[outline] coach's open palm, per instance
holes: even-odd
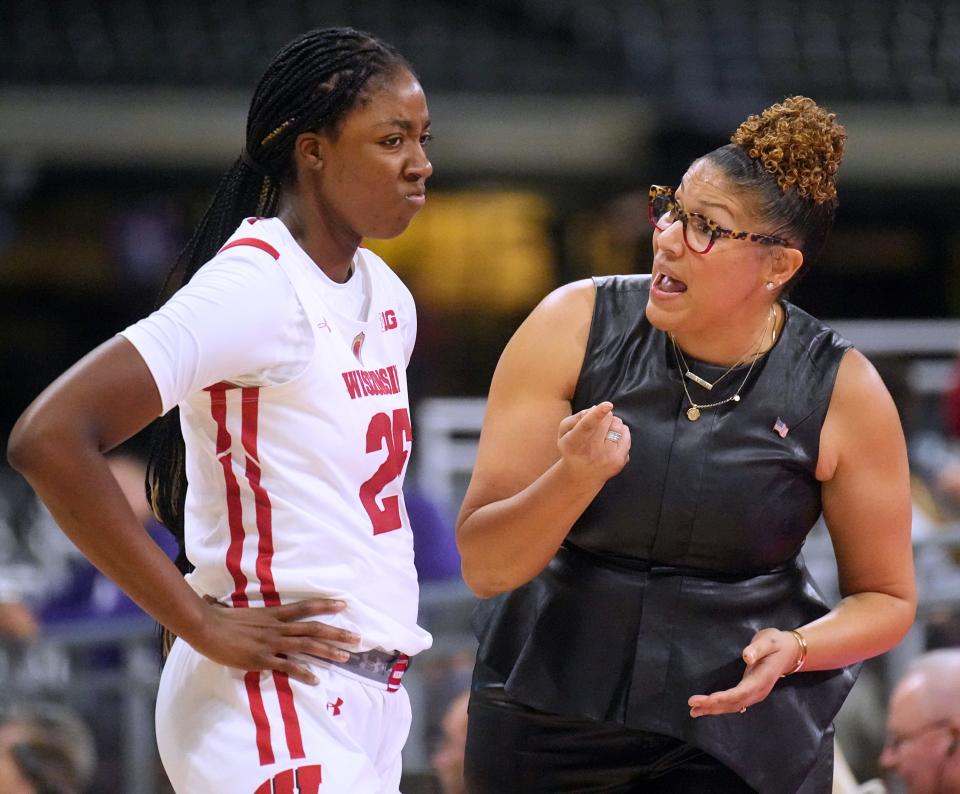
[[[765,628],[755,634],[749,645],[744,648],[742,655],[746,667],[740,682],[733,688],[705,695],[694,695],[688,699],[691,717],[737,713],[742,713],[749,707],[764,700],[779,680],[797,668],[797,645],[791,633],[773,628]]]

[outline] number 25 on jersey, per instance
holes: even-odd
[[[376,499],[386,485],[401,475],[409,453],[403,444],[412,442],[412,429],[408,409],[394,409],[392,416],[382,412],[373,416],[366,432],[366,453],[375,453],[386,447],[387,457],[370,479],[360,486],[359,497],[372,522],[374,536],[402,527],[399,496],[394,495],[382,498],[382,508]]]

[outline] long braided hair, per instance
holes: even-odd
[[[298,135],[307,131],[334,133],[347,114],[366,99],[372,80],[385,82],[401,69],[414,73],[408,62],[392,47],[367,33],[348,28],[315,29],[294,39],[275,55],[256,87],[248,113],[244,150],[222,177],[210,205],[165,279],[158,300],[158,306],[188,281],[205,262],[212,258],[245,217],[270,217],[276,214],[282,189],[294,179],[293,146]],[[157,421],[153,433],[146,477],[146,495],[158,519],[173,533],[179,543],[178,567],[185,573],[192,569],[184,549],[184,506],[186,494],[185,450],[179,422],[179,412],[176,408]]]

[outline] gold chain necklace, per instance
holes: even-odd
[[[709,382],[692,371],[687,363],[684,355],[682,349],[675,345],[676,350],[679,355],[684,377],[696,383],[707,390],[710,391],[725,378],[735,369],[744,363],[750,356],[749,349],[744,355],[725,371],[713,382]],[[762,343],[770,326],[770,321],[775,318],[775,311],[772,305],[768,316],[768,320],[758,339],[758,350]],[[671,339],[675,344],[675,340],[671,333]],[[754,352],[754,357],[758,354]]]
[[[747,359],[747,354],[707,387],[706,382],[694,375],[689,369],[673,334],[669,334],[678,368],[685,370],[681,383],[685,395],[690,406],[686,412],[688,420],[692,422],[697,421],[700,417],[703,409],[718,407],[727,403],[740,401],[740,393],[744,387],[757,361],[762,357],[761,350],[764,340],[776,315],[772,306],[771,311],[767,324],[762,333],[751,363],[743,379],[734,394],[720,401],[704,404],[698,404],[693,401],[688,390],[685,378],[689,376],[693,380],[709,390]],[[771,349],[775,336],[775,329],[771,337]]]
[[[678,365],[683,370],[683,376],[688,379],[696,383],[705,389],[710,391],[734,370],[746,361],[750,354],[746,353],[716,379],[712,383],[692,372],[688,364],[682,351],[676,343],[671,333],[671,340],[674,346],[675,355],[679,355]]]

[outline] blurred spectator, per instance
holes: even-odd
[[[78,554],[71,559],[69,573],[60,579],[58,585],[50,590],[38,606],[38,614],[42,624],[47,625],[73,619],[119,617],[142,614],[142,610],[111,580],[102,574],[83,557]],[[172,559],[176,556],[177,548],[174,538],[154,517],[144,494],[145,464],[139,458],[127,453],[115,453],[109,459],[110,468],[136,515],[151,536]]]
[[[861,785],[857,783],[856,779],[847,762],[846,758],[838,744],[835,748],[834,776],[832,790],[832,794],[886,794],[886,788],[880,780],[872,779]]]
[[[960,518],[960,439],[932,431],[925,431],[914,435],[909,446],[911,469],[923,490],[921,500],[926,511],[932,520],[940,523]]]
[[[39,630],[32,604],[43,597],[50,582],[61,580],[66,570],[66,558],[76,553],[45,511],[39,505],[28,485],[17,475],[6,469],[0,469],[0,640],[24,645],[35,638]]]
[[[140,617],[150,623],[139,607],[74,548],[27,485],[20,480],[8,493],[6,509],[0,512],[0,547],[6,537],[7,554],[0,556],[0,598],[10,589],[8,604],[0,607],[0,633],[7,627],[7,639],[19,638],[19,644],[9,649],[7,685],[31,692],[65,691],[71,684],[73,672],[116,670],[125,660],[123,642],[104,642],[78,647],[43,641],[44,633],[80,621],[108,624],[111,620]],[[73,687],[69,700],[86,717],[103,761],[96,770],[95,791],[121,791],[122,770],[118,749],[123,743],[122,698],[118,683],[116,690],[90,691]],[[144,462],[129,453],[119,452],[109,456],[110,467],[134,512],[157,543],[172,557],[177,551],[172,535],[154,519],[144,493]],[[0,752],[0,794],[16,792],[52,792],[82,790],[66,787],[17,788],[13,782],[38,764],[41,769],[63,768],[60,749],[45,740],[38,740],[13,752]],[[9,580],[18,586],[6,587],[8,569],[15,575]],[[12,517],[2,526],[3,516]],[[27,781],[39,779],[36,772]]]
[[[420,491],[408,484],[404,489],[404,500],[410,522],[414,543],[415,565],[420,582],[439,581],[459,578],[461,574],[461,563],[451,523],[445,519],[436,505]]]
[[[929,648],[946,647],[960,644],[960,618],[956,606],[956,594],[960,588],[960,549],[955,539],[960,520],[960,441],[948,438],[938,433],[927,431],[913,436],[909,446],[913,500],[913,533],[918,590],[921,600],[933,605],[926,614],[924,643]]]
[[[918,591],[922,601],[933,605],[926,613],[924,641],[929,648],[950,647],[960,644],[960,613],[957,608],[956,594],[960,588],[960,546],[957,542],[957,532],[960,527],[960,358],[957,358],[953,379],[944,396],[942,422],[937,428],[916,433],[911,438],[909,446],[914,508],[913,533],[917,571]]]
[[[20,639],[34,635],[36,628],[34,624],[24,628],[22,614],[24,596],[22,584],[29,577],[24,575],[21,562],[24,557],[21,540],[21,534],[18,530],[15,512],[20,500],[21,482],[14,473],[4,468],[0,468],[0,638]]]
[[[4,794],[79,794],[84,791],[92,779],[96,766],[96,756],[92,737],[88,729],[78,717],[63,707],[48,704],[41,707],[18,707],[0,715],[0,791]]]
[[[940,520],[960,520],[960,358],[958,358],[953,378],[944,395],[943,404],[943,433],[928,431],[917,435],[910,446],[912,470],[921,477],[924,487],[929,490],[930,512]]]
[[[437,777],[442,794],[467,794],[464,778],[464,756],[467,732],[469,689],[459,694],[448,707],[441,724],[442,733],[438,746],[431,759],[432,765]]]
[[[905,782],[908,794],[960,794],[960,648],[930,651],[913,661],[891,695],[887,723],[887,741],[880,759],[881,765]]]
[[[32,611],[29,606],[18,600],[12,601],[0,601],[0,637],[18,641],[29,641],[37,635],[38,627]]]
[[[94,568],[73,546],[23,480],[7,471],[0,471],[0,639],[25,644],[36,638],[42,626],[80,618],[116,617],[142,614],[139,608],[111,581]],[[171,534],[154,519],[144,493],[144,463],[129,453],[116,453],[110,457],[110,466],[135,513],[158,544],[171,556],[176,553],[176,544]]]

